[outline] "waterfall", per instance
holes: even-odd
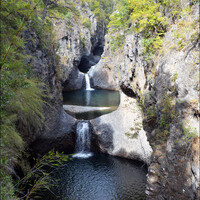
[[[78,122],[76,130],[77,139],[76,142],[76,152],[86,152],[90,150],[90,140],[89,127],[89,123],[86,121],[82,121]]]
[[[90,152],[90,136],[89,125],[88,121],[79,121],[77,125],[76,132],[76,138],[77,136],[75,148],[76,154],[75,153],[74,157],[85,158],[89,157],[93,154],[91,153]]]
[[[90,91],[95,89],[91,88],[89,76],[86,72],[85,76],[86,88],[86,90],[90,90]]]

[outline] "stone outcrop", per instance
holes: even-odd
[[[84,79],[84,74],[78,70],[78,66],[83,56],[92,57],[93,62],[97,62],[100,58],[97,47],[103,45],[104,31],[104,27],[98,25],[97,21],[93,13],[89,9],[88,4],[83,4],[82,7],[77,3],[77,9],[79,10],[82,17],[78,21],[73,18],[69,19],[61,19],[53,20],[52,22],[55,28],[54,30],[55,34],[55,40],[59,43],[57,52],[55,52],[55,48],[51,47],[51,43],[46,47],[42,46],[39,35],[33,30],[29,29],[23,34],[26,41],[26,53],[32,56],[27,60],[27,64],[31,65],[35,76],[40,78],[40,79],[45,85],[44,87],[47,89],[48,103],[44,105],[44,113],[45,121],[42,129],[32,130],[33,133],[27,139],[30,146],[34,153],[42,155],[52,149],[64,151],[70,153],[74,152],[75,140],[75,133],[76,119],[70,116],[63,110],[62,99],[62,95],[63,85],[66,91],[80,89],[83,87]],[[81,21],[82,18],[86,20],[87,24]]]
[[[199,126],[198,122],[200,114],[198,108],[199,78],[199,58],[198,54],[199,44],[199,40],[197,35],[198,5],[192,7],[190,15],[178,21],[170,27],[165,35],[163,42],[163,47],[154,59],[147,60],[143,53],[142,38],[141,34],[130,34],[125,37],[124,48],[113,53],[111,49],[109,35],[106,38],[104,53],[100,62],[93,68],[89,74],[93,80],[93,86],[99,88],[113,89],[113,85],[125,92],[125,94],[137,98],[142,105],[143,113],[143,128],[147,134],[147,138],[154,151],[150,163],[147,182],[148,181],[146,193],[148,199],[197,199],[197,191],[199,179]],[[115,130],[112,125],[107,123],[113,116],[113,120],[118,119],[115,125],[120,130],[119,122],[123,121],[127,114],[119,119],[117,113],[120,117],[118,110],[113,113],[95,120],[91,123],[97,127],[95,131],[99,137],[100,148],[104,151],[114,155],[116,143],[119,147],[122,143],[117,144],[115,140]],[[129,124],[130,117],[126,120]],[[179,37],[175,36],[179,33]]]
[[[105,39],[105,44],[104,51],[102,55],[101,59],[97,65],[92,66],[88,73],[90,77],[92,87],[97,88],[111,90],[119,90],[119,86],[118,82],[114,80],[115,75],[114,74],[114,70],[115,64],[123,57],[114,57],[113,54],[110,49],[109,40],[108,36],[106,34]]]
[[[121,86],[131,90],[136,94],[138,93],[137,90],[142,90],[143,91],[147,84],[144,70],[150,67],[143,57],[142,54],[143,51],[141,45],[142,37],[138,34],[131,34],[126,36],[124,44],[124,49],[117,52],[113,53],[110,45],[110,39],[109,35],[106,35],[106,38],[104,52],[101,59],[99,63],[91,68],[89,72],[89,76],[91,77],[91,83],[94,88],[100,88],[112,90],[119,90]]]
[[[76,21],[73,17],[69,20],[58,20],[54,22],[56,38],[59,42],[59,47],[57,53],[60,57],[59,75],[63,85],[65,91],[76,90],[83,88],[83,81],[84,75],[82,72],[86,72],[90,67],[98,62],[101,55],[101,51],[99,54],[98,48],[103,50],[105,30],[104,24],[99,25],[94,15],[91,11],[86,2],[81,6],[77,4],[77,7],[81,14],[80,20]]]
[[[97,135],[98,141],[98,145],[101,151],[107,153],[111,155],[119,156],[131,159],[135,159],[145,161],[143,162],[149,163],[150,155],[151,157],[152,150],[147,140],[146,134],[143,129],[142,122],[142,114],[140,109],[135,99],[128,97],[123,93],[121,93],[121,102],[117,110],[109,114],[99,117],[90,121],[94,129],[93,134]]]
[[[198,109],[199,75],[199,43],[197,27],[198,23],[198,7],[196,6],[189,15],[169,27],[163,42],[163,48],[154,58],[149,60],[144,56],[142,44],[142,35],[133,33],[126,35],[123,49],[119,49],[115,54],[111,51],[109,34],[106,38],[104,52],[99,63],[90,69],[89,74],[92,83],[92,87],[113,90],[121,89],[121,102],[119,108],[112,113],[91,120],[93,144],[99,147],[100,151],[113,155],[142,160],[149,164],[146,193],[148,199],[160,200],[165,199],[189,199],[193,200],[197,199],[197,190],[199,179],[199,147],[198,122],[200,114]],[[74,20],[59,20],[54,22],[56,29],[56,36],[60,46],[57,53],[60,57],[60,66],[56,61],[54,54],[51,50],[44,49],[40,44],[39,37],[32,30],[27,30],[25,34],[27,51],[32,57],[27,62],[33,66],[33,70],[49,88],[52,98],[50,103],[51,107],[45,106],[45,124],[42,130],[35,130],[31,140],[32,147],[35,148],[35,152],[45,153],[51,147],[62,148],[68,152],[73,151],[75,140],[74,136],[76,121],[64,112],[62,107],[61,84],[65,86],[66,90],[74,90],[82,88],[83,74],[77,69],[88,70],[84,66],[91,66],[99,61],[104,41],[104,27],[99,27],[94,16],[88,8],[87,4],[84,4],[84,15],[89,21],[91,26],[80,25]],[[139,108],[138,103],[142,104],[142,112]],[[184,35],[177,37],[175,33]],[[152,152],[151,146],[154,152],[150,158]]]
[[[36,138],[34,142],[32,142],[30,146],[32,151],[36,156],[40,156],[43,155],[52,149],[58,150],[62,152],[69,153],[73,153],[75,149],[76,137],[76,119],[65,113],[61,106],[59,109],[57,106],[56,110],[51,110],[51,112],[48,112],[48,116],[46,118],[45,128],[42,132],[41,135]]]
[[[80,72],[76,67],[74,70],[72,70],[71,74],[70,74],[68,79],[64,82],[63,87],[63,89],[64,87],[63,92],[67,91],[76,90],[83,89],[84,85],[85,85],[84,80],[85,82],[84,73]]]
[[[62,106],[62,91],[61,82],[57,76],[57,63],[55,59],[55,53],[47,49],[43,48],[40,44],[39,38],[36,33],[31,30],[27,30],[25,33],[26,45],[26,49],[27,53],[31,55],[31,58],[27,60],[27,63],[32,65],[33,71],[35,76],[40,78],[43,83],[45,83],[44,87],[47,89],[48,93],[51,97],[48,101],[48,103],[43,105],[44,111],[44,115],[45,119],[44,126],[40,129],[32,130],[33,133],[28,136],[27,140],[34,154],[38,155],[42,155],[46,153],[53,148],[59,150],[73,153],[75,142],[74,133],[75,119],[65,113]]]
[[[161,139],[164,138],[164,143],[158,145],[153,155],[151,164],[149,171],[147,193],[150,196],[149,199],[160,199],[164,197],[174,199],[197,199],[197,192],[199,176],[199,162],[198,158],[199,154],[199,141],[198,136],[199,122],[198,122],[200,114],[198,110],[198,96],[199,80],[197,60],[198,48],[198,41],[196,40],[193,42],[187,44],[183,50],[177,51],[175,47],[165,52],[163,56],[161,56],[156,64],[157,72],[151,95],[154,97],[155,102],[154,106],[156,110],[156,118],[155,120],[159,127],[154,126],[153,130],[148,130],[150,139],[155,145],[155,141],[159,134],[163,134],[163,126],[169,125],[169,132],[165,132]],[[177,28],[175,24],[170,31],[166,34],[164,43],[166,48],[170,48],[166,45],[176,44],[176,40],[169,41],[172,37],[172,31]],[[163,109],[172,109],[169,116],[169,111],[167,112]],[[146,103],[147,106],[149,104],[148,99]],[[157,181],[154,180],[158,177]],[[147,128],[148,123],[146,125]]]
[[[164,52],[155,63],[156,71],[155,81],[151,91],[147,94],[151,95],[146,100],[147,111],[152,108],[155,108],[156,119],[149,119],[157,124],[151,128],[146,128],[148,133],[148,137],[152,144],[157,144],[152,158],[152,162],[149,168],[147,194],[149,195],[149,199],[160,199],[164,198],[179,199],[197,199],[197,192],[199,177],[199,130],[199,118],[200,114],[198,108],[199,79],[198,70],[198,60],[197,56],[199,47],[199,41],[196,39],[192,39],[191,34],[194,34],[196,30],[191,28],[190,32],[184,29],[183,34],[187,35],[187,39],[185,41],[185,47],[181,49],[178,46],[178,39],[173,37],[173,33],[180,30],[177,29],[180,23],[186,24],[195,23],[197,8],[194,8],[190,16],[192,18],[183,19],[172,26],[170,30],[166,33],[164,41]],[[159,144],[154,140],[159,139],[164,141]],[[150,127],[150,122],[149,124],[145,118],[146,127]],[[166,130],[168,125],[168,132],[163,133],[163,126]],[[152,106],[152,101],[154,101],[153,107]],[[167,110],[164,109],[171,109],[171,111]]]
[[[89,72],[89,76],[91,81],[91,86],[94,88],[100,89],[115,90],[119,90],[119,88],[117,84],[115,82],[113,78],[113,74],[112,73],[109,69],[105,68],[102,67],[102,61],[101,61],[96,65],[92,66]]]
[[[114,107],[115,108],[111,107],[97,107],[85,106],[81,106],[67,105],[63,105],[64,110],[67,112],[76,114],[79,113],[85,113],[93,111],[93,112],[96,111],[102,111],[109,110],[113,110],[116,108]]]

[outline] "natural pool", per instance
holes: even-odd
[[[86,159],[76,158],[71,159],[73,160],[68,161],[55,171],[54,176],[60,180],[55,186],[53,190],[54,194],[49,192],[42,197],[42,199],[47,200],[114,200],[145,200],[145,189],[147,169],[143,164],[137,161],[130,160],[111,156],[103,154],[94,154],[93,156]]]
[[[95,89],[96,90],[79,90],[67,92],[63,92],[63,105],[75,105],[86,106],[101,107],[105,107],[118,106],[120,102],[120,96],[118,91],[103,90],[99,90]]]
[[[105,114],[112,112],[118,108],[120,101],[120,95],[118,91],[100,90],[96,89],[94,90],[80,90],[67,92],[63,92],[63,105],[67,105],[96,107],[105,107],[108,109],[96,110],[94,109],[93,111],[85,112],[67,113],[70,114],[77,119],[90,120]]]

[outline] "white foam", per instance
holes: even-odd
[[[94,155],[92,154],[94,153],[90,153],[80,152],[75,154],[71,157],[78,158],[88,158]]]

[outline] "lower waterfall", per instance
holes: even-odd
[[[90,149],[91,140],[89,128],[89,122],[87,121],[80,121],[77,123],[76,132],[76,141],[75,150],[76,154],[72,157],[74,157],[86,158],[92,156],[92,152],[91,154]]]

